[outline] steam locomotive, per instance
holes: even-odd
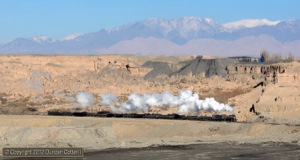
[[[232,122],[236,122],[236,118],[235,115],[220,115],[216,114],[211,116],[190,116],[175,114],[169,114],[165,115],[159,114],[153,114],[145,113],[147,114],[127,113],[113,113],[106,111],[102,111],[95,113],[85,112],[80,112],[76,111],[76,112],[65,111],[51,110],[52,111],[48,111],[48,115],[57,116],[66,116],[87,117],[97,117],[116,118],[130,118],[149,119],[165,119],[180,120],[184,120],[203,121],[221,121]]]

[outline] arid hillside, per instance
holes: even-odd
[[[87,110],[91,112],[110,110],[109,106],[101,104],[101,94],[114,94],[120,102],[125,102],[131,93],[144,94],[162,93],[167,91],[174,95],[178,95],[180,91],[189,90],[199,95],[200,99],[214,97],[216,101],[232,106],[238,121],[243,122],[258,122],[292,124],[300,124],[300,112],[299,108],[300,96],[300,64],[296,62],[271,64],[257,63],[241,63],[234,59],[201,56],[195,57],[176,57],[117,55],[85,56],[71,56],[53,55],[49,56],[39,55],[2,55],[0,59],[0,114],[22,114],[45,115],[47,111],[55,109],[64,110]],[[154,106],[146,112],[163,114],[178,113],[178,107],[162,107]],[[79,92],[86,92],[92,95],[92,103],[83,107],[78,100]],[[210,115],[216,113],[206,110],[200,110],[199,115]],[[254,103],[256,113],[248,112]],[[226,112],[219,114],[231,114]]]

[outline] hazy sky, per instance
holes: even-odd
[[[27,38],[38,35],[44,35],[55,39],[59,39],[69,34],[76,32],[81,33],[85,33],[98,31],[103,28],[109,28],[149,18],[158,18],[173,19],[188,16],[207,17],[223,23],[245,19],[259,19],[266,18],[270,20],[300,19],[300,0],[0,0],[0,45],[19,37]]]

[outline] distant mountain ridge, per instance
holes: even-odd
[[[101,29],[100,31],[83,34],[75,33],[71,35],[67,36],[60,40],[56,40],[43,36],[38,36],[30,38],[18,38],[8,43],[0,45],[0,53],[8,53],[20,54],[25,53],[29,54],[33,53],[48,54],[107,54],[114,53],[121,54],[164,55],[182,54],[185,55],[204,54],[209,55],[238,55],[242,54],[251,55],[257,55],[260,51],[264,49],[283,54],[292,53],[296,55],[300,53],[300,20],[295,20],[279,21],[273,22],[265,19],[259,20],[243,20],[226,24],[222,24],[210,18],[186,17],[170,20],[153,18],[109,29]]]

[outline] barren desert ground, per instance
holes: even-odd
[[[82,147],[87,151],[97,151],[112,148],[134,148],[165,145],[205,144],[214,143],[254,144],[271,143],[282,143],[300,146],[300,63],[296,61],[287,63],[241,63],[236,59],[201,56],[185,56],[179,57],[116,55],[86,56],[40,55],[1,55],[0,63],[0,146],[7,147]],[[95,113],[102,111],[112,111],[112,107],[101,102],[101,94],[114,94],[119,100],[116,107],[120,107],[120,103],[126,102],[131,93],[142,94],[161,94],[167,91],[176,96],[183,91],[190,91],[198,94],[201,100],[212,97],[218,102],[227,104],[233,108],[232,114],[228,109],[219,113],[212,110],[201,109],[194,113],[192,109],[180,114],[206,116],[217,114],[235,115],[238,122],[215,122],[176,120],[139,119],[113,118],[47,116],[49,110],[69,111],[84,111]],[[144,110],[125,108],[125,112],[152,113],[166,114],[179,113],[181,106],[152,106]],[[91,99],[79,100],[78,94],[87,92]],[[256,113],[248,112],[254,103]]]

